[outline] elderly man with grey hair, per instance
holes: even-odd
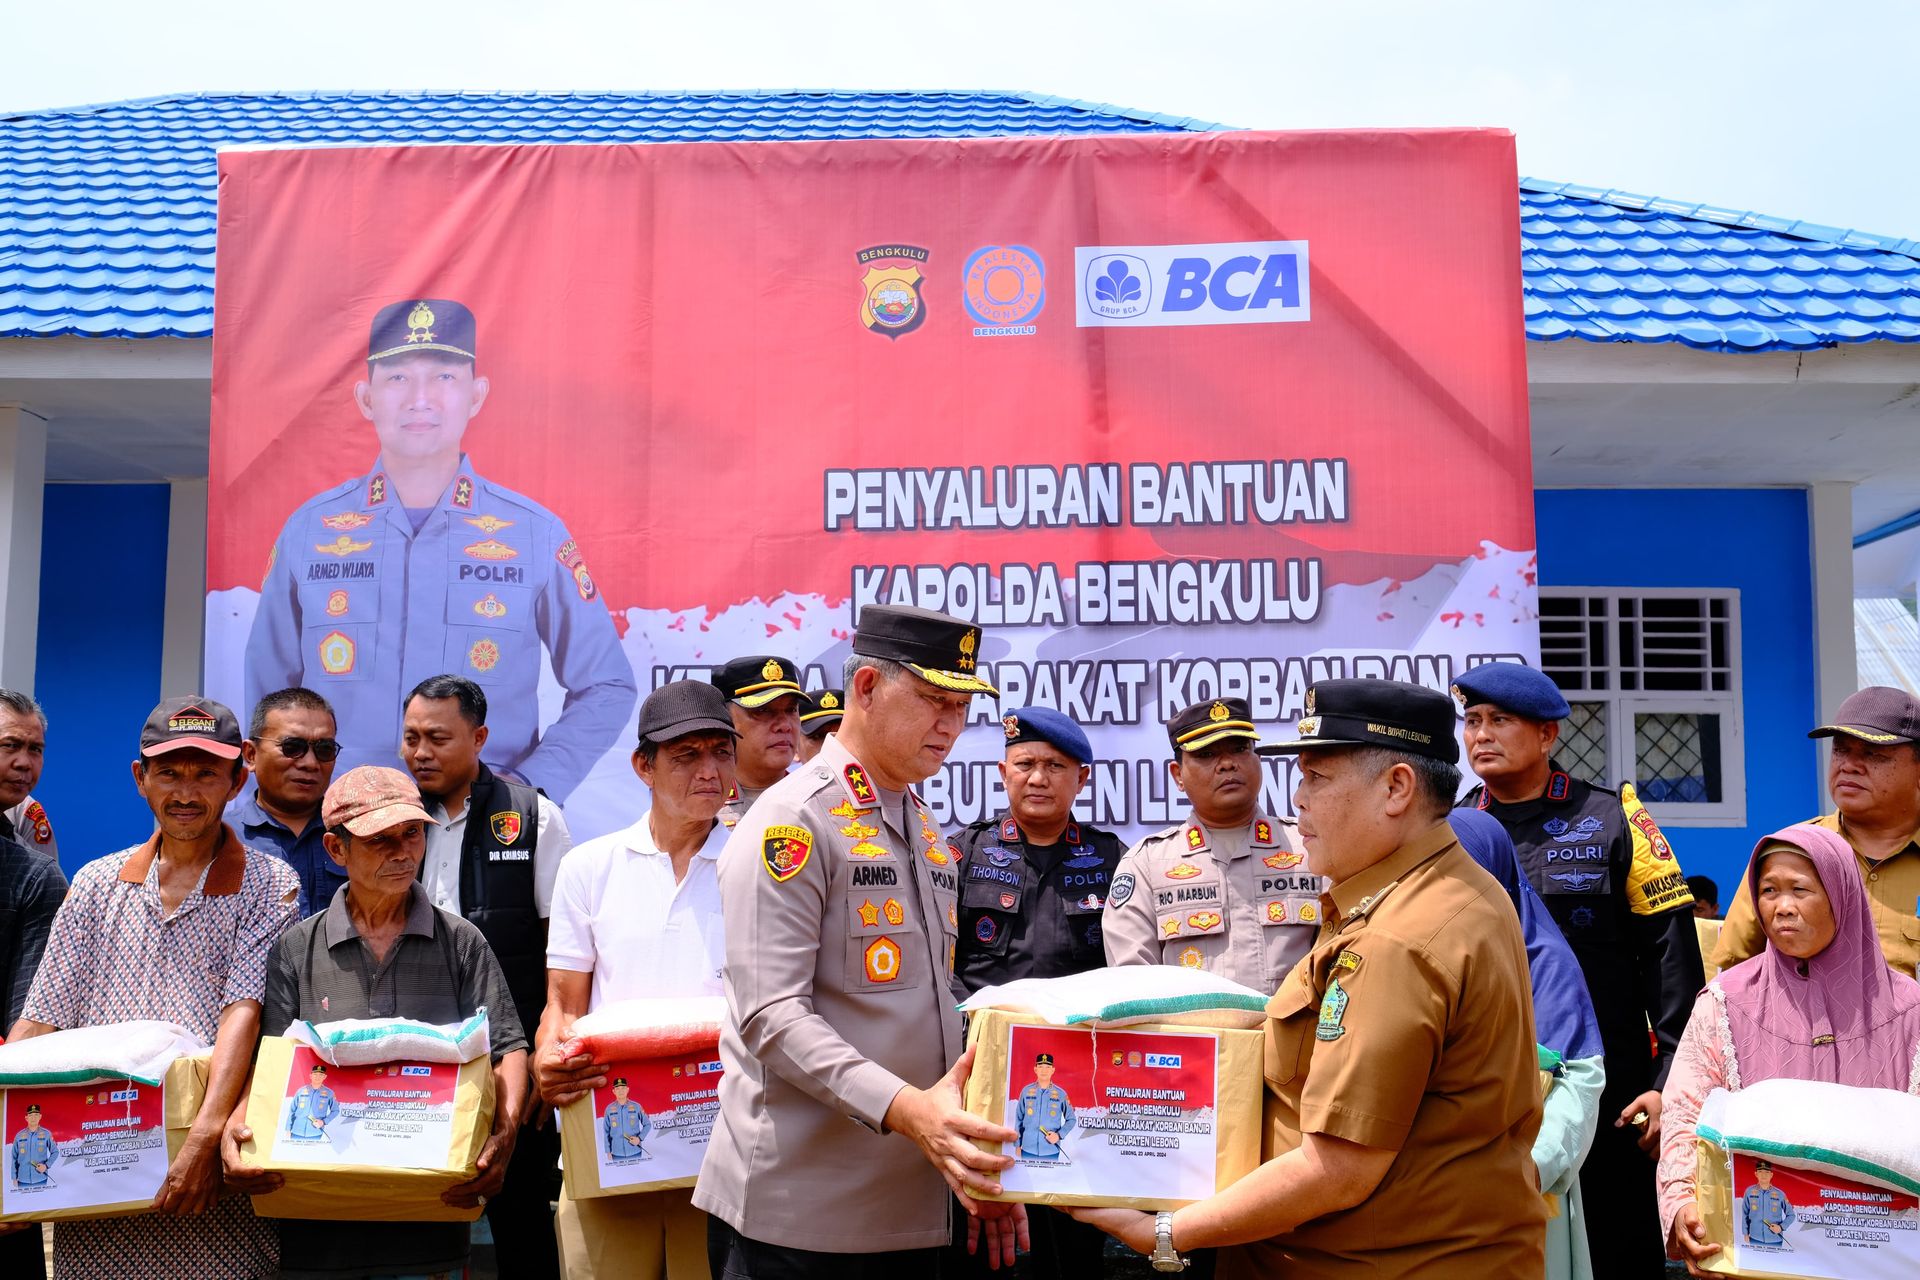
[[[43,805],[31,795],[42,774],[48,725],[46,713],[29,694],[0,688],[0,835],[57,860],[58,852],[51,822]]]

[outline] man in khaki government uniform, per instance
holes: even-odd
[[[1833,739],[1826,781],[1837,811],[1811,820],[1815,824],[1840,833],[1854,851],[1886,961],[1892,967],[1913,977],[1920,962],[1920,767],[1920,701],[1900,689],[1872,685],[1843,700],[1833,723],[1812,730],[1808,736]],[[1733,893],[1711,960],[1721,971],[1763,950],[1765,940],[1748,893]]]
[[[714,1277],[858,1280],[936,1275],[950,1233],[949,1186],[989,1224],[988,1242],[1012,1262],[1013,1237],[1027,1234],[1020,1206],[973,1202],[964,1190],[998,1191],[992,1172],[1013,1162],[973,1147],[971,1138],[1015,1142],[1014,1132],[963,1112],[959,1084],[970,1067],[949,985],[957,924],[957,867],[928,809],[910,788],[938,770],[962,729],[973,694],[997,692],[978,672],[980,629],[947,615],[906,607],[870,606],[862,611],[845,672],[846,710],[842,725],[812,762],[771,786],[734,830],[720,858],[729,1018],[721,1040],[720,1108],[693,1202],[713,1216],[708,1250]]]
[[[1302,755],[1295,803],[1310,862],[1331,880],[1317,942],[1267,1005],[1265,1163],[1225,1191],[1171,1213],[1075,1210],[1166,1267],[1181,1249],[1222,1245],[1221,1277],[1285,1277],[1289,1280],[1392,1280],[1396,1277],[1520,1278],[1543,1274],[1545,1208],[1529,1153],[1542,1111],[1525,944],[1509,898],[1457,843],[1445,819],[1460,784],[1452,704],[1443,694],[1385,680],[1338,680],[1314,686],[1318,714],[1300,720],[1299,739],[1268,750]]]
[[[1261,771],[1253,751],[1257,737],[1246,700],[1229,698],[1199,702],[1178,712],[1167,726],[1174,753],[1169,772],[1192,806],[1189,821],[1141,839],[1122,859],[1109,889],[1103,919],[1104,946],[1108,964],[1176,964],[1200,968],[1269,994],[1311,945],[1319,922],[1321,878],[1309,873],[1295,824],[1258,810]]]

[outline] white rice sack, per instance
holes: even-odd
[[[1920,1097],[1898,1091],[1783,1078],[1762,1081],[1737,1092],[1716,1088],[1704,1101],[1696,1126],[1697,1135],[1725,1150],[1742,1152],[1788,1166],[1807,1168],[1913,1195],[1920,1195]]]
[[[461,1064],[490,1053],[490,1034],[488,1014],[484,1006],[464,1022],[438,1025],[405,1018],[349,1019],[318,1023],[297,1020],[286,1029],[285,1036],[309,1047],[324,1061],[334,1066],[363,1065],[402,1061]]]
[[[64,1030],[0,1045],[0,1088],[84,1084],[128,1079],[157,1088],[163,1082],[167,1069],[176,1059],[206,1051],[208,1044],[182,1025],[158,1020],[139,1020]]]
[[[1268,997],[1261,992],[1204,971],[1171,965],[1115,966],[1052,979],[1023,979],[979,990],[959,1006],[963,1012],[991,1008],[1033,1016],[1053,1025],[1115,1027],[1146,1023],[1195,1025],[1231,1029],[1253,1029],[1263,1025]]]

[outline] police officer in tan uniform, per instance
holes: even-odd
[[[728,700],[730,714],[739,737],[736,760],[737,782],[720,813],[721,820],[735,826],[761,794],[783,778],[795,760],[800,735],[800,713],[808,706],[795,663],[769,654],[735,658],[712,671],[711,681]]]
[[[1103,920],[1105,954],[1109,964],[1180,964],[1205,970],[1269,993],[1311,945],[1319,920],[1321,878],[1310,873],[1294,823],[1258,811],[1261,774],[1253,749],[1257,736],[1247,701],[1230,698],[1204,701],[1183,709],[1167,724],[1174,754],[1169,773],[1192,805],[1189,821],[1140,840],[1122,859],[1107,896]]]
[[[1315,946],[1267,1004],[1264,1164],[1227,1189],[1176,1211],[1074,1210],[1170,1271],[1195,1246],[1220,1246],[1222,1280],[1389,1280],[1539,1277],[1544,1269],[1545,1206],[1529,1151],[1542,1114],[1527,957],[1519,922],[1504,891],[1459,845],[1445,819],[1460,783],[1452,706],[1444,694],[1388,680],[1339,680],[1315,685],[1317,710],[1299,721],[1299,740],[1269,749],[1302,755],[1295,802],[1310,859],[1330,880]]]
[[[769,788],[735,829],[720,859],[729,1018],[721,1043],[720,1108],[693,1201],[714,1217],[708,1249],[715,1277],[832,1277],[837,1280],[935,1275],[949,1234],[949,1187],[988,1224],[989,1243],[1011,1263],[1015,1236],[1025,1245],[1025,1211],[999,1202],[975,1203],[964,1191],[998,1191],[993,1173],[1013,1162],[975,1147],[970,1141],[1015,1142],[1015,1131],[970,1116],[961,1107],[960,1084],[971,1065],[949,987],[957,922],[957,867],[928,809],[911,788],[939,769],[964,725],[973,694],[997,692],[978,672],[980,629],[947,615],[906,607],[870,606],[862,611],[845,672],[846,708],[842,725],[814,760]]]
[[[797,744],[797,761],[803,764],[818,754],[828,734],[837,729],[844,715],[845,692],[840,689],[826,689],[810,696],[799,717],[801,735]]]

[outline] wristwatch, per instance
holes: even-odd
[[[1172,1222],[1173,1214],[1169,1211],[1161,1211],[1156,1214],[1155,1235],[1155,1249],[1148,1259],[1154,1269],[1159,1272],[1179,1272],[1190,1266],[1190,1260],[1181,1257],[1173,1247],[1172,1238]]]

